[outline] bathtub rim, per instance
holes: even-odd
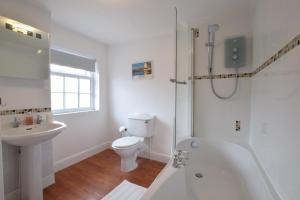
[[[259,172],[266,186],[274,200],[282,200],[277,192],[274,187],[272,183],[260,162],[251,146],[251,145],[243,143],[233,141],[221,140],[215,138],[193,137],[188,137],[190,138],[185,138],[180,141],[177,146],[182,143],[185,142],[190,142],[194,139],[201,140],[205,142],[212,143],[217,143],[231,145],[236,145],[245,150],[249,152],[254,162],[257,166]],[[147,190],[142,197],[141,200],[151,200],[151,197],[153,197],[160,187],[171,175],[175,173],[179,170],[184,170],[184,166],[183,168],[174,168],[173,165],[174,154],[172,151],[172,154],[168,163],[155,179],[154,181]]]

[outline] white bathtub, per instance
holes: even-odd
[[[150,187],[142,198],[142,200],[275,200],[274,196],[265,179],[254,158],[249,150],[239,145],[223,141],[209,140],[197,138],[184,140],[179,144],[177,149],[184,150],[189,152],[189,158],[185,167],[176,170],[172,165],[172,159]],[[191,141],[197,141],[198,148],[191,148]],[[197,173],[201,173],[204,177],[198,179],[195,175]]]

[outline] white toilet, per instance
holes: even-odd
[[[127,136],[122,137],[112,142],[112,147],[116,153],[120,155],[121,159],[121,170],[125,172],[131,171],[137,168],[137,164],[136,159],[139,153],[143,152],[147,148],[144,142],[144,138],[149,138],[153,136],[154,132],[154,116],[147,114],[142,114],[136,113],[128,116],[128,132]]]

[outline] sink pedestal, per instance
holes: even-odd
[[[56,121],[52,121],[38,125],[30,126],[23,126],[16,128],[12,128],[4,130],[1,130],[1,136],[2,140],[8,144],[22,147],[21,148],[20,164],[21,182],[21,200],[43,200],[43,192],[42,169],[42,152],[41,144],[45,142],[50,140],[59,134],[66,128],[66,124]]]
[[[41,144],[34,144],[36,145],[26,146],[22,146],[21,149],[21,170],[20,168],[21,174],[21,199],[24,200],[42,200],[43,198],[43,192],[42,171],[42,163]]]

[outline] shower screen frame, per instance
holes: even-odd
[[[174,83],[175,95],[174,121],[173,142],[173,151],[176,149],[177,143],[186,138],[194,137],[194,87],[195,79],[194,81],[195,65],[195,38],[197,38],[199,34],[199,30],[196,28],[192,28],[184,22],[181,18],[179,23],[177,8],[175,7],[175,46],[175,78],[169,80]]]

